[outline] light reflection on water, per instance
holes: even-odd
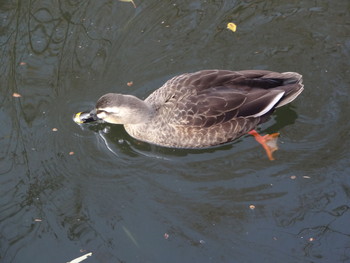
[[[2,124],[0,132],[0,259],[4,262],[41,262],[66,262],[91,251],[93,262],[312,262],[345,262],[350,258],[348,225],[349,219],[349,126],[348,117],[350,28],[347,21],[349,6],[347,2],[309,1],[290,2],[258,1],[221,2],[209,1],[176,2],[158,1],[136,2],[136,9],[129,3],[109,1],[85,2],[43,0],[34,2],[0,3],[0,41],[3,51],[1,56],[0,117]],[[71,120],[73,113],[91,108],[102,94],[113,91],[132,94],[144,98],[174,75],[206,68],[243,69],[267,69],[279,71],[298,71],[304,75],[305,91],[293,104],[278,110],[270,121],[261,126],[261,132],[281,132],[280,147],[274,162],[269,162],[253,138],[246,136],[230,144],[203,150],[168,149],[136,141],[129,136],[122,127],[103,124],[90,127],[80,127]],[[228,22],[235,22],[238,26],[236,34],[225,29]],[[11,97],[14,92],[21,94],[21,98]],[[135,83],[130,87],[125,84],[130,81]]]

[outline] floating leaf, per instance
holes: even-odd
[[[129,87],[133,85],[133,81],[129,81],[131,82],[127,82],[127,86],[129,86]]]
[[[67,262],[68,263],[78,263],[83,261],[92,255],[91,251],[90,253],[88,253],[71,261]]]
[[[232,30],[230,31],[236,32],[237,27],[236,24],[235,24],[231,22],[232,23],[228,23],[227,25],[227,29]]]
[[[13,93],[12,96],[16,98],[22,97],[22,95],[18,93]]]
[[[135,9],[136,7],[136,6],[133,0],[120,0],[118,1],[125,2],[131,2],[133,5]]]

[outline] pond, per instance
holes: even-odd
[[[131,3],[114,0],[86,1],[61,0],[15,1],[0,1],[0,44],[2,48],[0,70],[0,245],[0,262],[67,262],[92,252],[85,262],[350,262],[350,143],[349,139],[350,51],[350,2],[346,0],[332,1],[231,1],[201,0],[187,1],[135,0],[136,9]],[[258,127],[262,134],[280,132],[279,149],[274,155],[276,160],[270,161],[252,136],[247,135],[231,143],[201,150],[169,149],[141,142],[130,137],[121,125],[100,124],[95,126],[79,126],[71,120],[74,113],[92,108],[99,97],[108,92],[131,94],[143,99],[173,76],[203,69],[261,69],[281,72],[294,71],[303,75],[305,90],[294,102],[277,110],[269,121]],[[234,33],[226,28],[231,21],[238,26]]]

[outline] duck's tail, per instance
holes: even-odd
[[[291,102],[304,90],[304,86],[302,83],[302,75],[299,74],[295,72],[283,72],[285,73],[281,73],[285,79],[282,86],[279,88],[285,92],[281,100],[276,106],[276,108],[283,106]]]

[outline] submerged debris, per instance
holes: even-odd
[[[120,0],[118,1],[125,2],[131,2],[133,5],[135,9],[136,7],[136,5],[133,0]]]

